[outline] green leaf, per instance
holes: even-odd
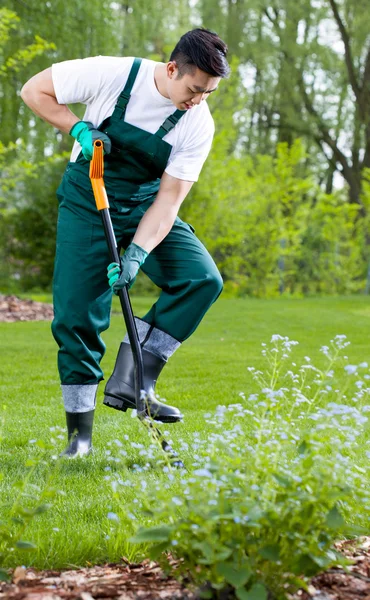
[[[232,554],[233,553],[233,549],[222,546],[217,548],[217,552],[215,554],[215,560],[218,561],[223,561],[229,558]]]
[[[238,600],[247,600],[249,599],[249,595],[248,591],[244,588],[238,588],[240,589],[236,589],[235,593]]]
[[[18,506],[18,511],[20,516],[26,517],[30,517],[33,516],[34,512],[34,510],[30,508],[26,507]]]
[[[37,548],[37,546],[30,542],[20,540],[16,542],[15,546],[18,548],[25,550],[33,550]]]
[[[213,594],[212,590],[206,589],[208,590],[203,590],[199,592],[200,598],[207,600],[213,598]]]
[[[331,529],[338,529],[342,527],[345,523],[344,519],[343,518],[336,505],[328,512],[326,519],[327,526]]]
[[[164,542],[169,541],[172,530],[170,526],[157,526],[149,528],[140,528],[136,534],[129,540],[133,543],[137,543]]]
[[[306,441],[304,441],[299,445],[298,449],[298,453],[301,455],[305,454],[309,448],[309,447]]]
[[[215,553],[214,550],[213,546],[207,541],[202,541],[204,542],[195,542],[193,545],[195,549],[199,549],[201,551],[207,562],[214,562]]]
[[[362,526],[363,525],[358,525],[346,524],[345,529],[345,536],[349,538],[350,537],[357,537],[364,536],[368,535],[369,531],[368,527]]]
[[[316,574],[320,570],[317,564],[317,562],[312,559],[311,555],[307,554],[302,554],[297,561],[297,564],[293,567],[291,567],[293,572],[300,575],[303,574],[306,576],[312,576]]]
[[[259,550],[259,554],[264,558],[271,561],[275,562],[279,560],[280,556],[280,548],[278,544],[271,544],[265,546],[260,549]]]
[[[50,509],[51,505],[46,503],[39,506],[35,509],[34,514],[41,514],[46,512]]]
[[[154,546],[150,547],[149,554],[151,559],[154,560],[158,560],[159,558],[162,554],[168,547],[168,541],[166,541],[154,545]]]
[[[285,488],[291,488],[291,481],[287,478],[276,473],[272,475],[280,485]]]
[[[247,591],[247,595],[246,595],[242,598],[239,600],[267,600],[268,595],[267,592],[266,587],[263,585],[265,584],[257,583],[252,586],[250,590]]]
[[[245,564],[240,567],[236,569],[233,564],[224,562],[216,564],[216,572],[221,576],[225,578],[225,580],[235,588],[239,588],[243,586],[247,583],[251,576],[252,572],[249,566]]]
[[[5,569],[0,568],[0,581],[2,581],[6,582],[10,580],[10,576],[9,575]]]
[[[325,556],[315,556],[315,555],[311,553],[310,555],[313,561],[314,562],[322,569],[324,569],[334,562],[334,557],[330,556],[330,554],[329,554]]]

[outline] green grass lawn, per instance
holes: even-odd
[[[26,322],[22,323],[0,323],[1,349],[0,375],[2,430],[0,469],[2,473],[0,504],[2,514],[9,510],[16,496],[14,481],[24,479],[29,469],[25,466],[29,457],[45,455],[45,460],[37,466],[30,482],[43,488],[47,479],[51,474],[53,486],[62,493],[56,496],[49,511],[34,520],[23,537],[37,544],[37,550],[25,554],[15,551],[6,557],[6,566],[22,563],[39,567],[61,567],[118,560],[124,555],[134,559],[137,550],[127,542],[130,531],[120,537],[108,536],[112,523],[106,518],[109,511],[116,510],[115,499],[106,476],[117,469],[128,482],[137,476],[130,466],[145,464],[145,459],[131,443],[146,443],[142,425],[135,418],[102,406],[103,385],[100,386],[94,436],[95,453],[86,460],[57,461],[57,467],[50,455],[59,453],[65,445],[65,434],[51,433],[50,428],[54,426],[64,427],[64,414],[56,365],[56,346],[52,338],[49,322]],[[179,407],[185,416],[183,423],[161,428],[169,433],[175,447],[197,432],[206,437],[213,427],[202,416],[220,405],[240,402],[239,392],[249,395],[256,387],[247,366],[262,368],[261,343],[269,342],[272,334],[281,334],[299,342],[292,355],[292,361],[308,356],[314,361],[322,360],[320,346],[327,345],[336,334],[345,334],[352,343],[346,351],[352,364],[370,360],[369,338],[370,328],[370,305],[367,297],[347,298],[286,299],[266,300],[240,299],[220,299],[212,308],[193,336],[178,350],[163,372],[157,390],[170,403]],[[124,323],[115,298],[111,327],[104,335],[107,349],[102,365],[107,377],[112,370],[119,344],[124,334]],[[128,455],[118,463],[111,463],[106,453],[112,440],[121,440]],[[151,299],[133,297],[135,314],[142,316],[151,304]],[[51,436],[57,439],[55,450],[42,450],[32,440],[50,441]],[[134,494],[128,485],[125,501],[128,506],[135,501]],[[191,449],[184,456],[191,470]],[[155,468],[147,478],[156,478]]]

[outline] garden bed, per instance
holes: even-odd
[[[0,295],[0,322],[32,321],[51,320],[53,319],[53,309],[52,305],[27,299],[22,299],[14,295]]]
[[[57,571],[53,570],[38,571],[19,567],[14,571],[12,583],[0,583],[0,600],[57,600],[61,599],[74,600],[93,600],[105,598],[121,600],[153,600],[157,599],[170,600],[198,600],[201,596],[188,590],[174,579],[166,577],[158,565],[154,562],[147,560],[139,564],[131,563],[123,558],[122,564],[111,564],[76,570]],[[362,537],[355,541],[345,541],[336,544],[336,548],[355,563],[349,567],[350,573],[346,573],[341,569],[331,569],[314,577],[310,582],[309,593],[301,590],[293,596],[287,596],[292,600],[370,600],[370,537]]]

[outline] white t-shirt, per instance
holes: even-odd
[[[130,57],[114,57],[99,56],[89,58],[66,61],[52,65],[52,76],[56,97],[59,104],[83,103],[87,106],[83,119],[99,126],[103,120],[112,114],[119,95],[126,83],[134,58]],[[204,162],[210,150],[214,132],[214,123],[206,102],[203,101],[186,112],[172,131],[165,135],[163,139],[173,146],[165,171],[172,176],[183,180],[197,181]],[[154,134],[160,126],[176,109],[171,101],[160,94],[155,84],[154,77],[155,61],[143,59],[133,87],[124,118],[126,122]],[[71,156],[71,162],[76,161],[81,149],[80,145],[75,141]]]

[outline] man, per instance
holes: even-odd
[[[59,209],[53,290],[55,315],[52,325],[52,332],[59,346],[58,363],[67,422],[69,444],[64,454],[70,458],[90,453],[96,392],[103,375],[100,364],[106,348],[99,334],[109,327],[112,293],[132,283],[140,268],[162,291],[158,300],[144,317],[135,319],[143,354],[146,389],[149,393],[148,411],[159,422],[176,422],[182,418],[178,409],[158,401],[154,392],[155,383],[164,365],[181,343],[191,335],[210,306],[222,291],[222,279],[213,260],[192,229],[177,216],[181,204],[199,175],[212,143],[214,124],[205,100],[229,73],[226,44],[214,33],[205,29],[195,29],[182,36],[166,64],[129,57],[96,57],[59,63],[31,78],[22,89],[22,100],[39,116],[55,127],[75,138],[71,158],[57,192]],[[125,251],[120,264],[111,264],[100,218],[96,208],[89,176],[89,166],[95,139],[103,140],[105,155],[104,176],[117,243]],[[104,404],[122,411],[135,407],[133,355],[126,335],[120,347],[113,373],[106,385]],[[86,111],[82,121],[67,107],[73,103],[85,103]]]

